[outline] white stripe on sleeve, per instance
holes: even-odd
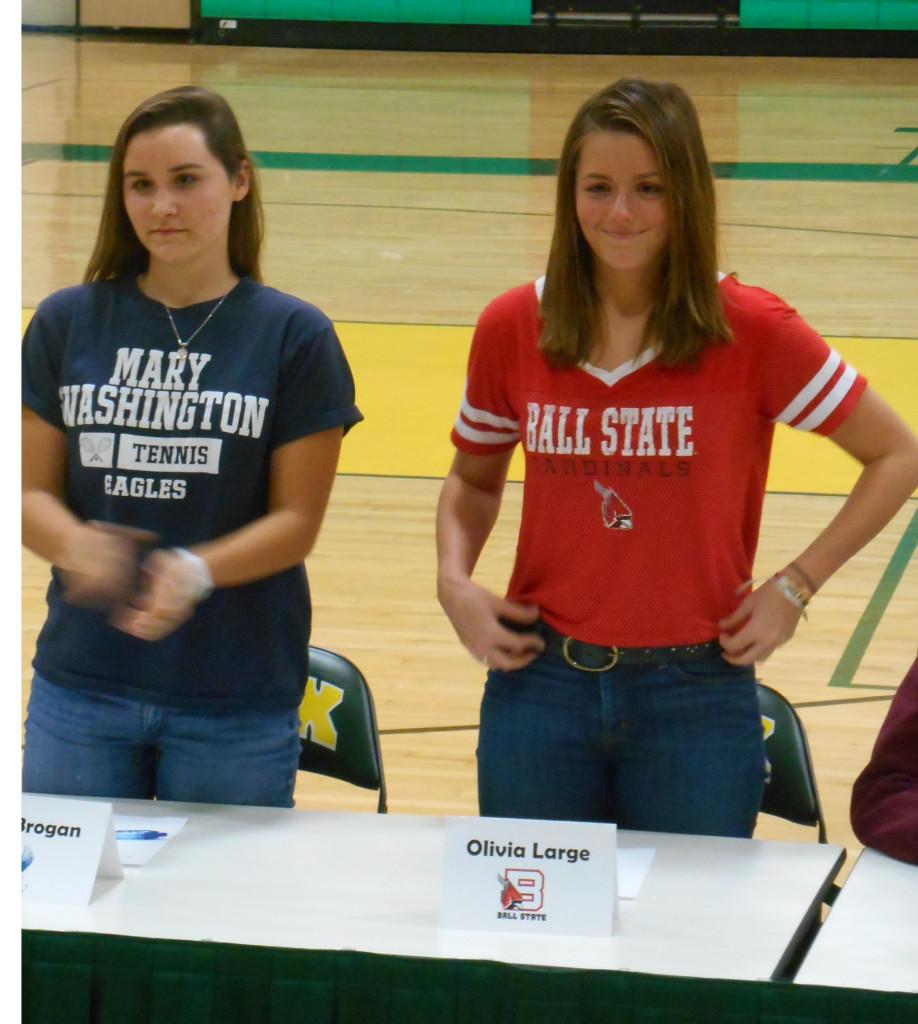
[[[519,431],[509,432],[487,431],[478,430],[471,427],[459,416],[455,423],[455,430],[463,438],[474,443],[486,445],[500,445],[517,442],[519,438]]]
[[[464,391],[459,414],[455,422],[455,430],[462,437],[471,442],[484,445],[502,445],[519,441],[519,421],[498,416],[488,411],[474,407],[468,402],[467,391]],[[477,429],[478,426],[496,429]]]
[[[512,431],[518,436],[519,428],[519,421],[497,416],[485,410],[478,409],[470,405],[464,393],[461,405],[461,415],[471,422]]]
[[[808,431],[814,429],[819,426],[832,414],[848,393],[856,380],[857,372],[852,366],[848,365],[842,375],[828,394],[805,419],[796,425],[796,429]]]
[[[841,362],[841,357],[839,353],[832,349],[823,366],[786,407],[775,418],[775,422],[791,423],[807,405],[815,399],[819,392],[829,380]]]

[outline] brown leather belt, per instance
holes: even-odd
[[[567,663],[573,667],[587,672],[600,672],[607,671],[619,665],[642,665],[665,664],[702,660],[718,656],[723,652],[718,640],[690,645],[634,648],[596,645],[565,636],[543,622],[539,622],[533,627],[523,627],[538,632],[545,641],[547,651],[562,656]]]

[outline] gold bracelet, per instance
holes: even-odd
[[[783,574],[776,574],[770,579],[784,597],[798,608],[804,619],[807,619],[806,607],[813,596],[805,587],[800,586],[788,576]]]

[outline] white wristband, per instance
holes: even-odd
[[[807,619],[806,608],[809,602],[809,596],[808,592],[799,587],[784,574],[776,574],[771,580],[783,596],[799,610],[803,618]]]
[[[214,591],[214,585],[212,575],[205,561],[199,556],[184,548],[177,547],[170,550],[184,562],[190,570],[189,582],[191,590],[191,595],[196,602],[202,601]]]

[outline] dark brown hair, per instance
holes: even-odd
[[[123,181],[125,153],[130,140],[140,133],[171,125],[188,124],[200,128],[210,152],[223,166],[232,181],[247,163],[250,177],[248,192],[242,199],[233,203],[229,224],[228,253],[233,273],[260,281],[260,252],[263,236],[263,216],[257,179],[253,163],[244,143],[238,122],[230,106],[222,96],[198,86],[183,86],[159,93],[145,100],[130,114],[121,127],[113,145],[102,214],[95,246],[84,275],[85,283],[145,272],[150,255],[135,233],[126,212],[123,199]]]
[[[659,362],[669,366],[691,363],[707,345],[726,343],[731,338],[718,287],[715,189],[695,107],[685,92],[674,84],[623,78],[589,98],[575,115],[564,142],[558,168],[555,222],[540,310],[544,322],[539,348],[555,365],[572,366],[587,359],[602,324],[602,313],[594,281],[592,250],[581,232],[576,212],[575,188],[579,157],[585,138],[598,131],[630,132],[644,140],[654,152],[660,168],[668,214],[668,234],[656,295],[647,323],[642,347],[657,346]]]

